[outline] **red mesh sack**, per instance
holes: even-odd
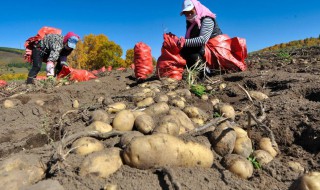
[[[186,64],[186,60],[181,57],[180,54],[180,49],[177,47],[176,42],[179,38],[173,34],[171,33],[167,33],[163,35],[164,39],[164,40],[161,51],[161,54],[157,61],[157,65],[156,72],[157,70],[157,75],[159,78],[166,77],[173,78],[178,80],[182,80],[182,75]]]
[[[93,73],[95,75],[97,75],[106,71],[106,69],[104,65],[103,67],[97,70],[94,70],[90,72]]]
[[[0,87],[4,87],[7,86],[7,82],[4,80],[0,80]]]
[[[71,69],[70,78],[68,79],[78,81],[80,82],[85,81],[87,81],[91,79],[96,79],[97,77],[92,73],[86,70],[78,69]]]
[[[26,49],[25,52],[24,56],[24,60],[29,63],[32,63],[32,56],[31,58],[32,53],[32,49],[34,44],[38,42],[38,41],[43,39],[46,34],[61,34],[62,31],[59,29],[51,27],[45,27],[47,26],[43,27],[38,31],[38,32],[36,36],[31,37],[26,40],[24,45]]]
[[[211,69],[216,69],[220,68],[223,70],[239,71],[239,70],[243,71],[247,69],[247,66],[245,62],[245,58],[247,57],[247,52],[246,43],[245,39],[236,37],[232,38],[231,39],[228,35],[224,34],[225,35],[219,35],[209,40],[207,44],[206,43],[205,56],[206,60],[208,64]]]
[[[79,69],[75,69],[65,66],[63,66],[61,71],[60,72],[57,77],[58,79],[61,78],[68,76],[69,76],[69,80],[75,80],[80,82],[83,81],[88,81],[88,80],[97,78],[94,74],[86,70]]]
[[[149,46],[142,42],[140,42],[136,44],[134,48],[134,65],[135,77],[138,79],[144,79],[148,78],[149,75],[153,73],[152,57],[151,53],[151,49]]]

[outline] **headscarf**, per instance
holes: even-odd
[[[81,38],[76,34],[73,32],[68,32],[64,37],[63,42],[64,44],[67,43],[68,39],[72,37],[73,36],[77,37],[79,39]]]
[[[197,24],[200,30],[201,26],[201,18],[206,17],[210,17],[214,19],[216,18],[216,15],[209,10],[208,8],[203,5],[197,0],[191,0],[191,1],[193,4],[197,14],[197,16],[194,23],[191,24],[186,33],[185,37],[187,38],[191,37],[190,36],[191,29],[196,25],[194,24]]]

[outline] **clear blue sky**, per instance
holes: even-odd
[[[128,49],[133,48],[137,42],[143,42],[149,45],[152,49],[152,53],[155,58],[159,58],[163,41],[162,34],[165,32],[171,32],[179,36],[184,36],[185,32],[185,17],[179,15],[183,0],[164,0],[160,1],[154,0],[99,0],[80,0],[76,1],[72,0],[38,1],[40,0],[26,1],[21,0],[17,1],[12,0],[10,1],[2,1],[0,9],[0,47],[23,48],[24,41],[29,37],[35,35],[42,26],[50,26],[60,28],[65,35],[68,31],[72,31],[82,36],[90,34],[105,34],[108,38],[121,46],[124,52]],[[247,39],[247,47],[249,52],[255,51],[265,47],[284,42],[312,37],[318,37],[320,33],[320,0],[314,0],[297,1],[293,0],[271,0],[267,1],[251,0],[244,1],[226,0],[222,1],[212,0],[202,0],[201,2],[213,12],[217,14],[217,20],[223,32],[231,37],[241,37]]]

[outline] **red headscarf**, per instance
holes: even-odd
[[[73,36],[75,36],[79,39],[81,38],[76,34],[73,32],[69,32],[64,36],[63,43],[67,43],[68,39]]]

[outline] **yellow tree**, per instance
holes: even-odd
[[[82,68],[86,68],[87,56],[87,55],[84,51],[84,45],[81,40],[77,44],[76,48],[68,57],[68,64],[73,68],[81,69]]]
[[[126,51],[125,66],[126,67],[127,67],[134,63],[134,49],[129,49]]]
[[[122,55],[122,49],[119,45],[114,42],[109,40],[108,37],[102,34],[97,35],[89,34],[90,35],[84,36],[83,43],[78,44],[76,49],[70,57],[69,62],[72,62],[72,66],[80,67],[83,69],[97,69],[103,66],[109,66],[118,67],[126,65],[124,61],[121,57]]]

